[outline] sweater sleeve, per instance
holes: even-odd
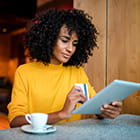
[[[23,71],[21,67],[20,67],[16,70],[14,83],[13,87],[12,92],[11,102],[8,105],[8,111],[9,109],[8,117],[10,122],[17,116],[21,116],[26,114],[28,110],[27,109],[28,104],[27,97],[27,83],[25,77],[24,73],[23,75],[22,72]]]

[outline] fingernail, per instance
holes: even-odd
[[[102,106],[100,109],[102,112],[104,110]]]
[[[104,108],[107,108],[109,106],[106,104],[105,103]]]
[[[112,105],[116,105],[115,101],[114,103],[113,101]]]

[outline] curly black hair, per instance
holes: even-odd
[[[52,56],[53,48],[55,46],[61,27],[65,24],[68,29],[70,35],[73,31],[77,33],[78,39],[78,44],[75,52],[68,62],[62,65],[68,66],[73,65],[80,66],[84,63],[88,63],[88,58],[93,55],[93,49],[98,46],[97,45],[97,35],[98,33],[94,25],[91,21],[92,17],[90,16],[82,10],[81,10],[73,8],[71,9],[65,10],[49,9],[40,15],[38,15],[33,19],[32,20],[32,25],[25,35],[25,45],[28,49],[29,47],[30,54],[32,58],[36,58],[37,60],[42,62],[46,64],[50,63],[50,60]]]

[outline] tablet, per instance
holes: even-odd
[[[73,111],[72,114],[99,114],[101,113],[100,108],[101,106],[105,104],[109,104],[114,101],[117,101],[122,100],[129,96],[131,94],[140,89],[140,83],[131,82],[127,81],[119,80],[115,80],[106,87],[100,91],[94,96],[83,104],[78,108]]]

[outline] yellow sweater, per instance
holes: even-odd
[[[18,67],[15,74],[15,79],[13,88],[12,93],[12,97],[11,101],[8,106],[9,113],[8,115],[10,123],[15,117],[20,115],[24,115],[28,113],[39,112],[48,113],[60,111],[63,108],[65,101],[67,95],[75,83],[83,83],[88,84],[88,88],[90,97],[91,97],[96,94],[94,90],[91,86],[88,81],[88,79],[82,67],[78,68],[74,66],[66,66],[68,67],[61,65],[52,65],[54,64],[44,65],[43,63],[39,62],[34,62],[32,63],[24,64]],[[73,120],[77,120],[81,118],[81,115],[73,115],[71,118],[66,120],[67,121]]]

